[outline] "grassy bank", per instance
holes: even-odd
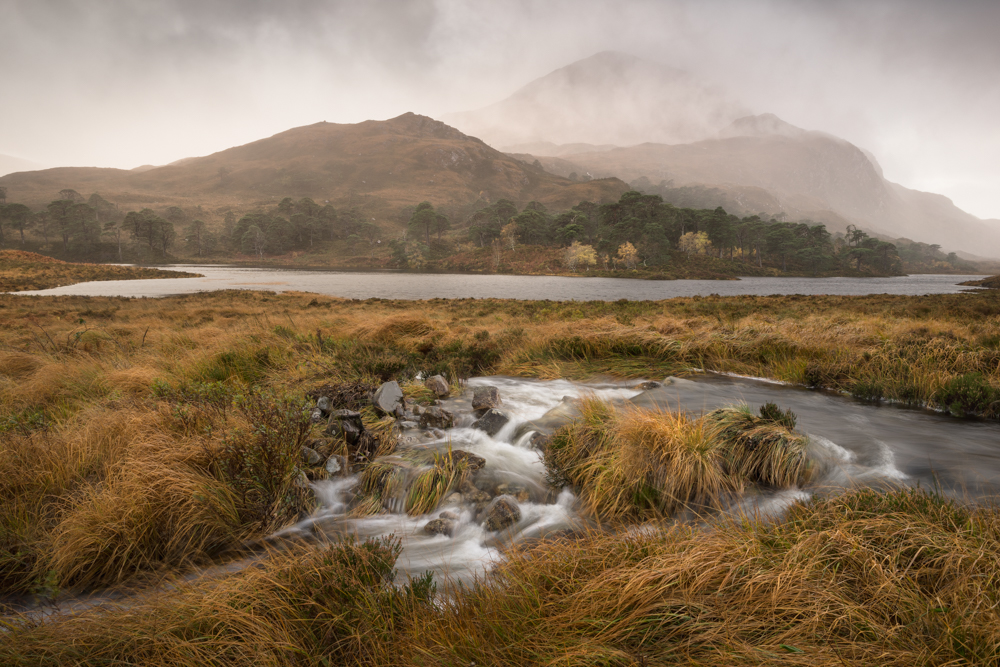
[[[767,377],[848,391],[868,400],[891,399],[995,418],[1000,415],[1000,293],[986,292],[928,297],[706,297],[654,302],[533,302],[496,300],[356,301],[293,293],[227,292],[153,299],[0,296],[0,596],[96,590],[109,585],[142,586],[239,553],[244,545],[292,521],[313,502],[299,475],[301,445],[318,434],[301,410],[319,386],[335,386],[348,399],[381,380],[439,371],[453,378],[495,373],[536,377],[655,377],[712,370]],[[628,534],[600,533],[520,547],[488,581],[457,594],[447,605],[433,604],[428,580],[399,591],[386,585],[397,550],[390,542],[293,549],[248,572],[151,595],[129,610],[96,612],[40,624],[8,618],[10,632],[0,633],[0,664],[479,664],[992,664],[999,658],[997,512],[956,506],[926,493],[860,491],[794,508],[787,519],[774,525],[725,523],[707,532],[680,526]],[[550,451],[550,466],[595,515],[629,523],[662,519],[682,507],[713,507],[714,499],[746,483],[784,488],[808,473],[791,417],[777,410],[717,412],[697,418],[606,413],[597,406]],[[368,410],[363,417],[374,431],[377,418]]]
[[[0,292],[11,292],[46,289],[90,281],[125,280],[163,278],[193,277],[199,274],[142,267],[119,266],[100,264],[69,263],[34,253],[14,250],[0,250]]]
[[[837,297],[695,297],[656,302],[570,302],[485,300],[354,301],[312,295],[227,292],[153,299],[0,296],[0,386],[5,414],[38,413],[60,423],[82,409],[117,397],[149,395],[154,378],[174,383],[193,380],[266,385],[285,391],[304,388],[324,378],[368,378],[380,380],[438,371],[454,378],[485,374],[580,378],[603,374],[624,377],[651,377],[708,370],[763,377],[845,391],[871,401],[887,399],[954,410],[956,414],[1000,415],[1000,294],[989,292],[921,297],[887,296]]]
[[[998,513],[992,508],[971,510],[919,491],[877,492],[865,490],[793,507],[784,521],[775,524],[724,522],[705,532],[679,525],[629,534],[599,533],[540,542],[509,552],[508,559],[483,582],[454,594],[446,605],[433,603],[431,582],[421,578],[398,590],[388,584],[398,548],[391,541],[292,549],[240,574],[155,594],[126,609],[98,611],[39,624],[14,621],[0,637],[0,662],[7,665],[274,665],[297,664],[362,665],[873,665],[990,665],[1000,659]]]

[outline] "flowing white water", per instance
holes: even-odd
[[[564,380],[545,381],[497,377],[469,380],[469,395],[476,386],[491,385],[499,389],[510,422],[493,437],[473,428],[468,398],[446,400],[445,407],[455,412],[458,425],[445,433],[445,437],[421,441],[411,447],[442,450],[448,447],[481,456],[487,463],[481,473],[494,483],[513,482],[529,490],[531,500],[521,503],[522,518],[511,530],[491,533],[476,523],[473,509],[462,505],[443,506],[424,516],[409,517],[398,506],[395,512],[363,518],[349,517],[347,494],[357,480],[352,478],[317,483],[315,489],[324,506],[296,529],[329,536],[350,535],[365,537],[393,534],[402,541],[403,551],[398,566],[402,576],[417,576],[428,570],[452,580],[466,581],[487,571],[501,556],[503,544],[581,527],[586,521],[574,511],[575,498],[569,489],[555,495],[546,486],[540,453],[530,447],[531,430],[572,403],[564,400],[590,396],[617,402],[630,401],[640,406],[703,413],[720,406],[746,402],[754,407],[771,400],[798,415],[798,430],[810,436],[808,454],[815,472],[806,488],[751,492],[735,501],[727,511],[776,520],[795,502],[850,487],[922,484],[960,493],[1000,481],[1000,461],[994,451],[987,466],[963,465],[963,450],[977,451],[986,443],[1000,441],[1000,425],[966,421],[920,411],[867,405],[833,394],[737,378],[702,377],[695,381],[672,378],[664,388],[641,392],[638,383],[577,383]],[[425,534],[423,527],[446,509],[460,516],[453,536]],[[953,482],[942,486],[942,478]]]
[[[859,485],[880,487],[917,484],[960,496],[994,493],[1000,477],[1000,423],[955,419],[945,415],[890,406],[865,405],[842,395],[739,378],[704,375],[695,380],[673,379],[663,388],[640,392],[635,381],[628,383],[576,383],[563,380],[545,381],[498,377],[470,379],[470,389],[486,384],[498,387],[511,422],[493,437],[472,428],[470,397],[446,400],[444,407],[455,412],[459,424],[440,438],[417,438],[411,449],[437,451],[450,447],[481,456],[487,463],[480,473],[495,482],[513,482],[529,490],[530,499],[520,504],[522,517],[509,531],[488,532],[475,520],[473,508],[461,504],[444,506],[426,515],[411,517],[399,511],[361,518],[350,516],[349,496],[358,479],[352,476],[316,483],[314,488],[321,507],[305,520],[270,537],[270,542],[345,536],[365,537],[396,535],[404,548],[397,565],[401,580],[432,570],[438,581],[467,582],[483,574],[502,557],[504,544],[586,526],[586,520],[575,511],[575,498],[569,489],[553,495],[546,487],[540,454],[530,446],[531,428],[545,426],[547,415],[565,419],[570,404],[562,399],[591,395],[613,401],[627,401],[646,407],[703,413],[721,406],[745,402],[754,408],[770,400],[798,416],[798,430],[809,435],[808,455],[816,471],[806,487],[772,491],[752,491],[734,501],[727,511],[775,521],[794,503]],[[458,518],[453,536],[425,534],[423,527],[443,510],[454,512]],[[99,594],[91,598],[75,598],[59,603],[59,611],[80,611],[109,600]],[[189,578],[223,575],[257,563],[259,556],[193,575]],[[50,607],[31,612],[41,618],[51,611]]]

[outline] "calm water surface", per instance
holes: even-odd
[[[986,276],[918,275],[884,278],[794,278],[748,277],[737,280],[689,280],[655,281],[611,278],[588,278],[544,276],[421,274],[386,272],[348,272],[190,265],[173,265],[168,268],[200,273],[204,277],[166,279],[90,282],[20,294],[155,297],[232,289],[311,292],[345,298],[427,299],[434,298],[499,298],[568,300],[652,300],[714,294],[723,296],[792,294],[813,295],[854,295],[877,294],[913,295],[953,293],[967,289],[956,283]]]

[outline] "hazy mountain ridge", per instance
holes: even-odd
[[[785,214],[785,219],[810,219],[834,226],[858,225],[873,232],[942,245],[964,253],[1000,255],[1000,223],[981,220],[959,209],[947,197],[914,191],[886,180],[875,155],[831,134],[799,128],[771,113],[732,115],[741,105],[717,95],[699,93],[700,83],[685,72],[618,53],[604,52],[571,64],[527,84],[506,99],[483,109],[446,116],[453,124],[529,162],[537,158],[546,169],[561,176],[615,176],[632,183],[644,178],[653,186],[682,199],[689,195],[704,205],[712,198],[735,214]],[[692,110],[702,112],[697,122],[678,132]]]
[[[0,154],[0,177],[12,173],[20,171],[35,170],[42,168],[41,164],[28,160],[12,156]]]
[[[554,71],[527,84],[502,101],[478,110],[443,115],[444,121],[495,146],[522,153],[524,144],[540,142],[563,144],[579,143],[628,145],[651,141],[667,143],[688,142],[712,136],[722,127],[748,112],[744,107],[686,72],[621,53],[608,51],[597,54]]]
[[[203,157],[183,159],[167,166],[138,170],[63,168],[14,174],[0,178],[0,184],[8,187],[10,198],[38,207],[53,199],[61,189],[72,188],[82,192],[98,192],[113,201],[203,204],[212,206],[271,201],[286,197],[337,200],[359,196],[379,199],[386,207],[412,205],[425,199],[441,205],[507,198],[522,203],[535,199],[554,207],[568,207],[584,199],[616,199],[628,186],[616,180],[575,183],[509,157],[439,121],[410,113],[385,121],[368,121],[350,125],[322,123],[287,130],[274,136]]]

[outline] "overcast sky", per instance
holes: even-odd
[[[962,208],[981,217],[1000,218],[1000,2],[895,2],[613,1],[417,0],[410,2],[298,0],[3,0],[0,4],[0,152],[51,166],[68,165],[130,167],[204,155],[315,121],[348,122],[389,118],[410,110],[432,116],[484,106],[501,99],[534,78],[601,50],[617,50],[691,71],[722,88],[757,113],[771,112],[800,127],[831,132],[875,153],[890,180],[951,197]]]

